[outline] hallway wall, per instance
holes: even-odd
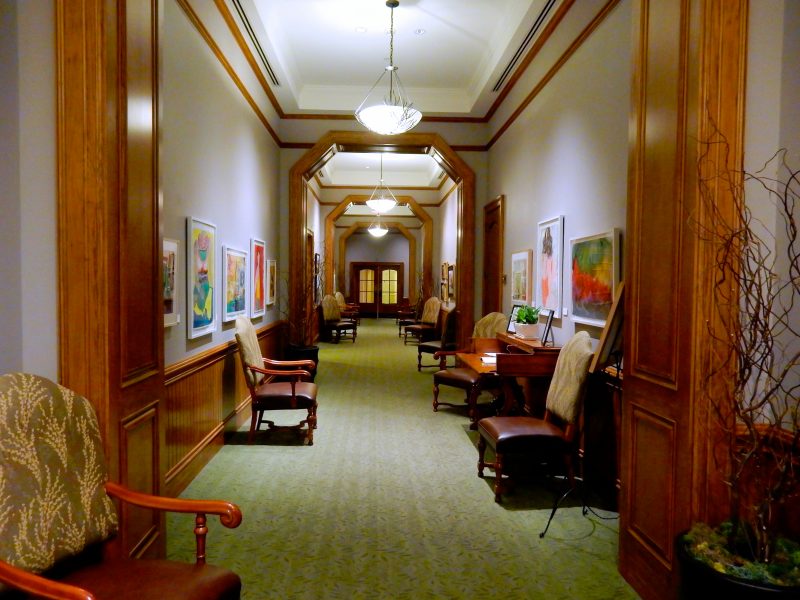
[[[562,278],[562,306],[570,309],[570,291],[569,239],[620,228],[623,232],[623,253],[627,186],[628,120],[630,98],[631,24],[631,8],[629,0],[622,0],[489,151],[489,199],[504,193],[506,198],[505,233],[505,272],[510,273],[510,253],[528,249],[534,250],[533,259],[535,267],[538,222],[560,215],[564,216],[564,236]],[[554,321],[555,344],[562,344],[574,333],[575,327],[569,315]],[[505,283],[503,295],[504,312],[511,311],[510,283]],[[588,332],[594,337],[599,337],[600,329],[592,327]],[[482,215],[476,215],[477,230],[482,227]]]

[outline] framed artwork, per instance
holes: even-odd
[[[562,314],[562,283],[564,216],[559,216],[538,223],[538,232],[536,256],[535,301],[536,306],[553,310],[553,318],[560,318]]]
[[[169,327],[173,326],[179,323],[180,319],[180,314],[178,310],[178,304],[176,282],[178,279],[178,259],[179,241],[168,238],[164,238],[162,248],[162,292],[163,304],[164,326]]]
[[[521,305],[518,304],[513,306],[511,312],[507,326],[507,332],[512,334],[516,333],[516,328],[515,324],[516,324],[517,313],[519,312]]]
[[[238,316],[246,314],[247,305],[246,301],[247,291],[247,274],[248,270],[247,261],[248,256],[247,251],[240,250],[227,246],[223,246],[224,281],[223,310],[223,321],[228,322],[233,320]]]
[[[216,330],[215,298],[214,294],[216,286],[216,226],[206,221],[192,217],[187,217],[187,336],[191,339],[206,335]]]
[[[267,270],[266,268],[267,282],[266,291],[267,305],[271,305],[275,304],[277,287],[277,269],[276,260],[272,259],[267,261]]]
[[[447,293],[449,302],[455,302],[455,264],[448,264],[447,273]]]
[[[447,284],[445,280],[440,281],[440,298],[442,302],[446,302],[448,301],[447,290]]]
[[[263,316],[265,313],[267,300],[266,285],[266,271],[265,242],[259,239],[251,238],[251,250],[250,254],[251,258],[251,291],[250,316],[253,317]]]
[[[531,300],[531,259],[532,251],[529,249],[511,254],[511,299],[513,304],[528,304]]]
[[[547,339],[551,337],[552,327],[552,322],[555,314],[553,310],[548,308],[541,308],[539,314],[538,320],[540,337],[541,342],[543,346],[554,345],[554,340],[552,344]]]
[[[616,228],[610,231],[585,237],[570,239],[572,298],[572,319],[576,322],[602,327],[604,326],[612,305],[619,280],[619,268],[620,230]]]

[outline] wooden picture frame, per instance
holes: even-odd
[[[228,246],[222,246],[224,290],[222,296],[223,303],[222,310],[222,322],[231,322],[238,316],[247,314],[247,285],[248,263],[248,252]]]
[[[208,221],[193,217],[187,217],[187,243],[186,247],[187,281],[187,335],[190,340],[216,331],[217,323],[215,308],[216,304],[215,291],[217,287],[216,267],[217,263],[216,248],[216,226]]]
[[[621,360],[623,340],[624,306],[624,282],[620,282],[604,328],[589,368],[589,373],[594,373],[598,370],[606,367],[613,358]]]
[[[538,223],[538,231],[536,255],[535,300],[535,305],[552,310],[555,318],[560,318],[562,314],[563,247],[564,217],[560,215]]]
[[[257,238],[251,238],[250,243],[250,289],[251,293],[250,304],[250,317],[259,317],[265,315],[267,302],[265,242]]]
[[[164,327],[170,327],[180,323],[180,318],[177,283],[179,280],[179,241],[171,238],[163,238],[162,243],[162,297],[163,305]]]
[[[599,327],[603,327],[611,309],[619,281],[620,249],[620,230],[616,228],[609,231],[570,240],[572,317],[573,321]]]
[[[529,304],[531,300],[531,261],[532,251],[528,249],[511,254],[511,300],[513,304]]]
[[[447,301],[454,303],[456,299],[456,288],[455,273],[456,271],[455,264],[448,264],[447,277]]]
[[[276,260],[271,259],[267,261],[266,276],[267,276],[266,291],[267,305],[269,306],[274,305],[276,301],[277,285],[277,265]]]

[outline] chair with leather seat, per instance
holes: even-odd
[[[341,314],[338,303],[333,295],[325,295],[322,300],[323,330],[327,338],[336,343],[338,343],[342,338],[350,336],[355,343],[357,335],[357,325],[356,321],[349,319],[344,319]]]
[[[403,300],[404,304],[399,305],[396,314],[396,323],[398,326],[398,337],[402,337],[404,328],[409,325],[412,325],[418,322],[422,313],[423,303],[421,295],[413,307],[409,305],[407,300]]]
[[[508,457],[514,455],[525,457],[526,463],[546,465],[551,471],[558,466],[562,466],[569,485],[567,492],[557,497],[547,524],[540,537],[544,536],[560,503],[575,486],[573,458],[577,450],[578,426],[585,386],[593,353],[589,335],[583,330],[574,335],[560,351],[547,396],[544,418],[525,416],[494,416],[478,420],[478,473],[481,478],[487,466],[495,471],[494,489],[495,501],[499,503],[508,484],[505,468]],[[486,461],[485,456],[487,447],[493,449],[494,461]]]
[[[15,598],[31,596],[59,599],[154,599],[231,600],[240,598],[241,580],[233,571],[205,563],[206,514],[218,515],[223,526],[235,529],[243,518],[238,507],[230,502],[169,498],[136,492],[109,480],[96,413],[88,399],[41,376],[13,372],[0,376],[0,585],[0,597],[6,592]],[[130,505],[151,509],[195,514],[196,563],[122,557],[122,544],[113,542],[119,530],[117,510],[113,498]]]
[[[313,445],[313,433],[317,423],[317,385],[311,381],[312,373],[315,368],[314,362],[310,360],[282,361],[263,358],[255,330],[249,318],[242,316],[236,318],[236,337],[242,368],[251,399],[251,422],[247,441],[252,444],[255,434],[265,422],[269,429],[295,429],[303,435],[303,439],[309,446]],[[276,425],[274,421],[264,419],[264,412],[280,410],[306,410],[307,417],[294,425]]]
[[[433,376],[433,411],[438,412],[439,405],[456,406],[452,403],[439,400],[440,385],[449,386],[464,390],[471,429],[476,427],[478,412],[477,401],[482,391],[489,391],[496,397],[501,391],[501,379],[494,373],[477,373],[468,367],[448,367],[446,361],[448,356],[454,356],[459,353],[500,353],[505,351],[505,346],[496,337],[497,333],[506,330],[507,316],[502,313],[492,312],[481,318],[474,326],[469,347],[457,350],[439,351],[434,354],[434,358],[440,361],[440,368]]]
[[[432,364],[422,364],[422,355],[426,353],[432,355],[440,351],[454,350],[457,346],[456,338],[457,328],[457,313],[454,311],[443,311],[442,317],[441,338],[419,343],[417,348],[418,354],[418,372],[424,367],[440,367],[440,361]]]
[[[441,300],[434,295],[426,300],[419,321],[413,324],[404,326],[404,344],[407,344],[409,334],[419,343],[430,340],[436,337],[437,327],[439,323],[441,304]]]
[[[360,309],[359,304],[347,303],[345,298],[341,291],[337,291],[333,294],[339,307],[341,319],[355,321],[357,325],[360,324]]]

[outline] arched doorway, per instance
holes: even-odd
[[[459,320],[458,340],[465,342],[471,334],[474,315],[474,248],[475,244],[474,231],[475,181],[474,172],[448,144],[438,134],[426,133],[408,133],[395,136],[382,136],[368,132],[333,131],[326,134],[294,164],[289,173],[289,265],[303,264],[305,226],[307,215],[307,194],[306,183],[337,151],[364,152],[374,152],[388,149],[411,153],[429,153],[460,188],[458,211],[456,298],[458,298],[457,308],[462,316]],[[289,319],[296,324],[307,322],[303,296],[309,284],[306,274],[300,269],[289,269]],[[423,281],[423,295],[432,295],[432,280]],[[309,342],[310,328],[297,327],[305,337],[298,341]]]

